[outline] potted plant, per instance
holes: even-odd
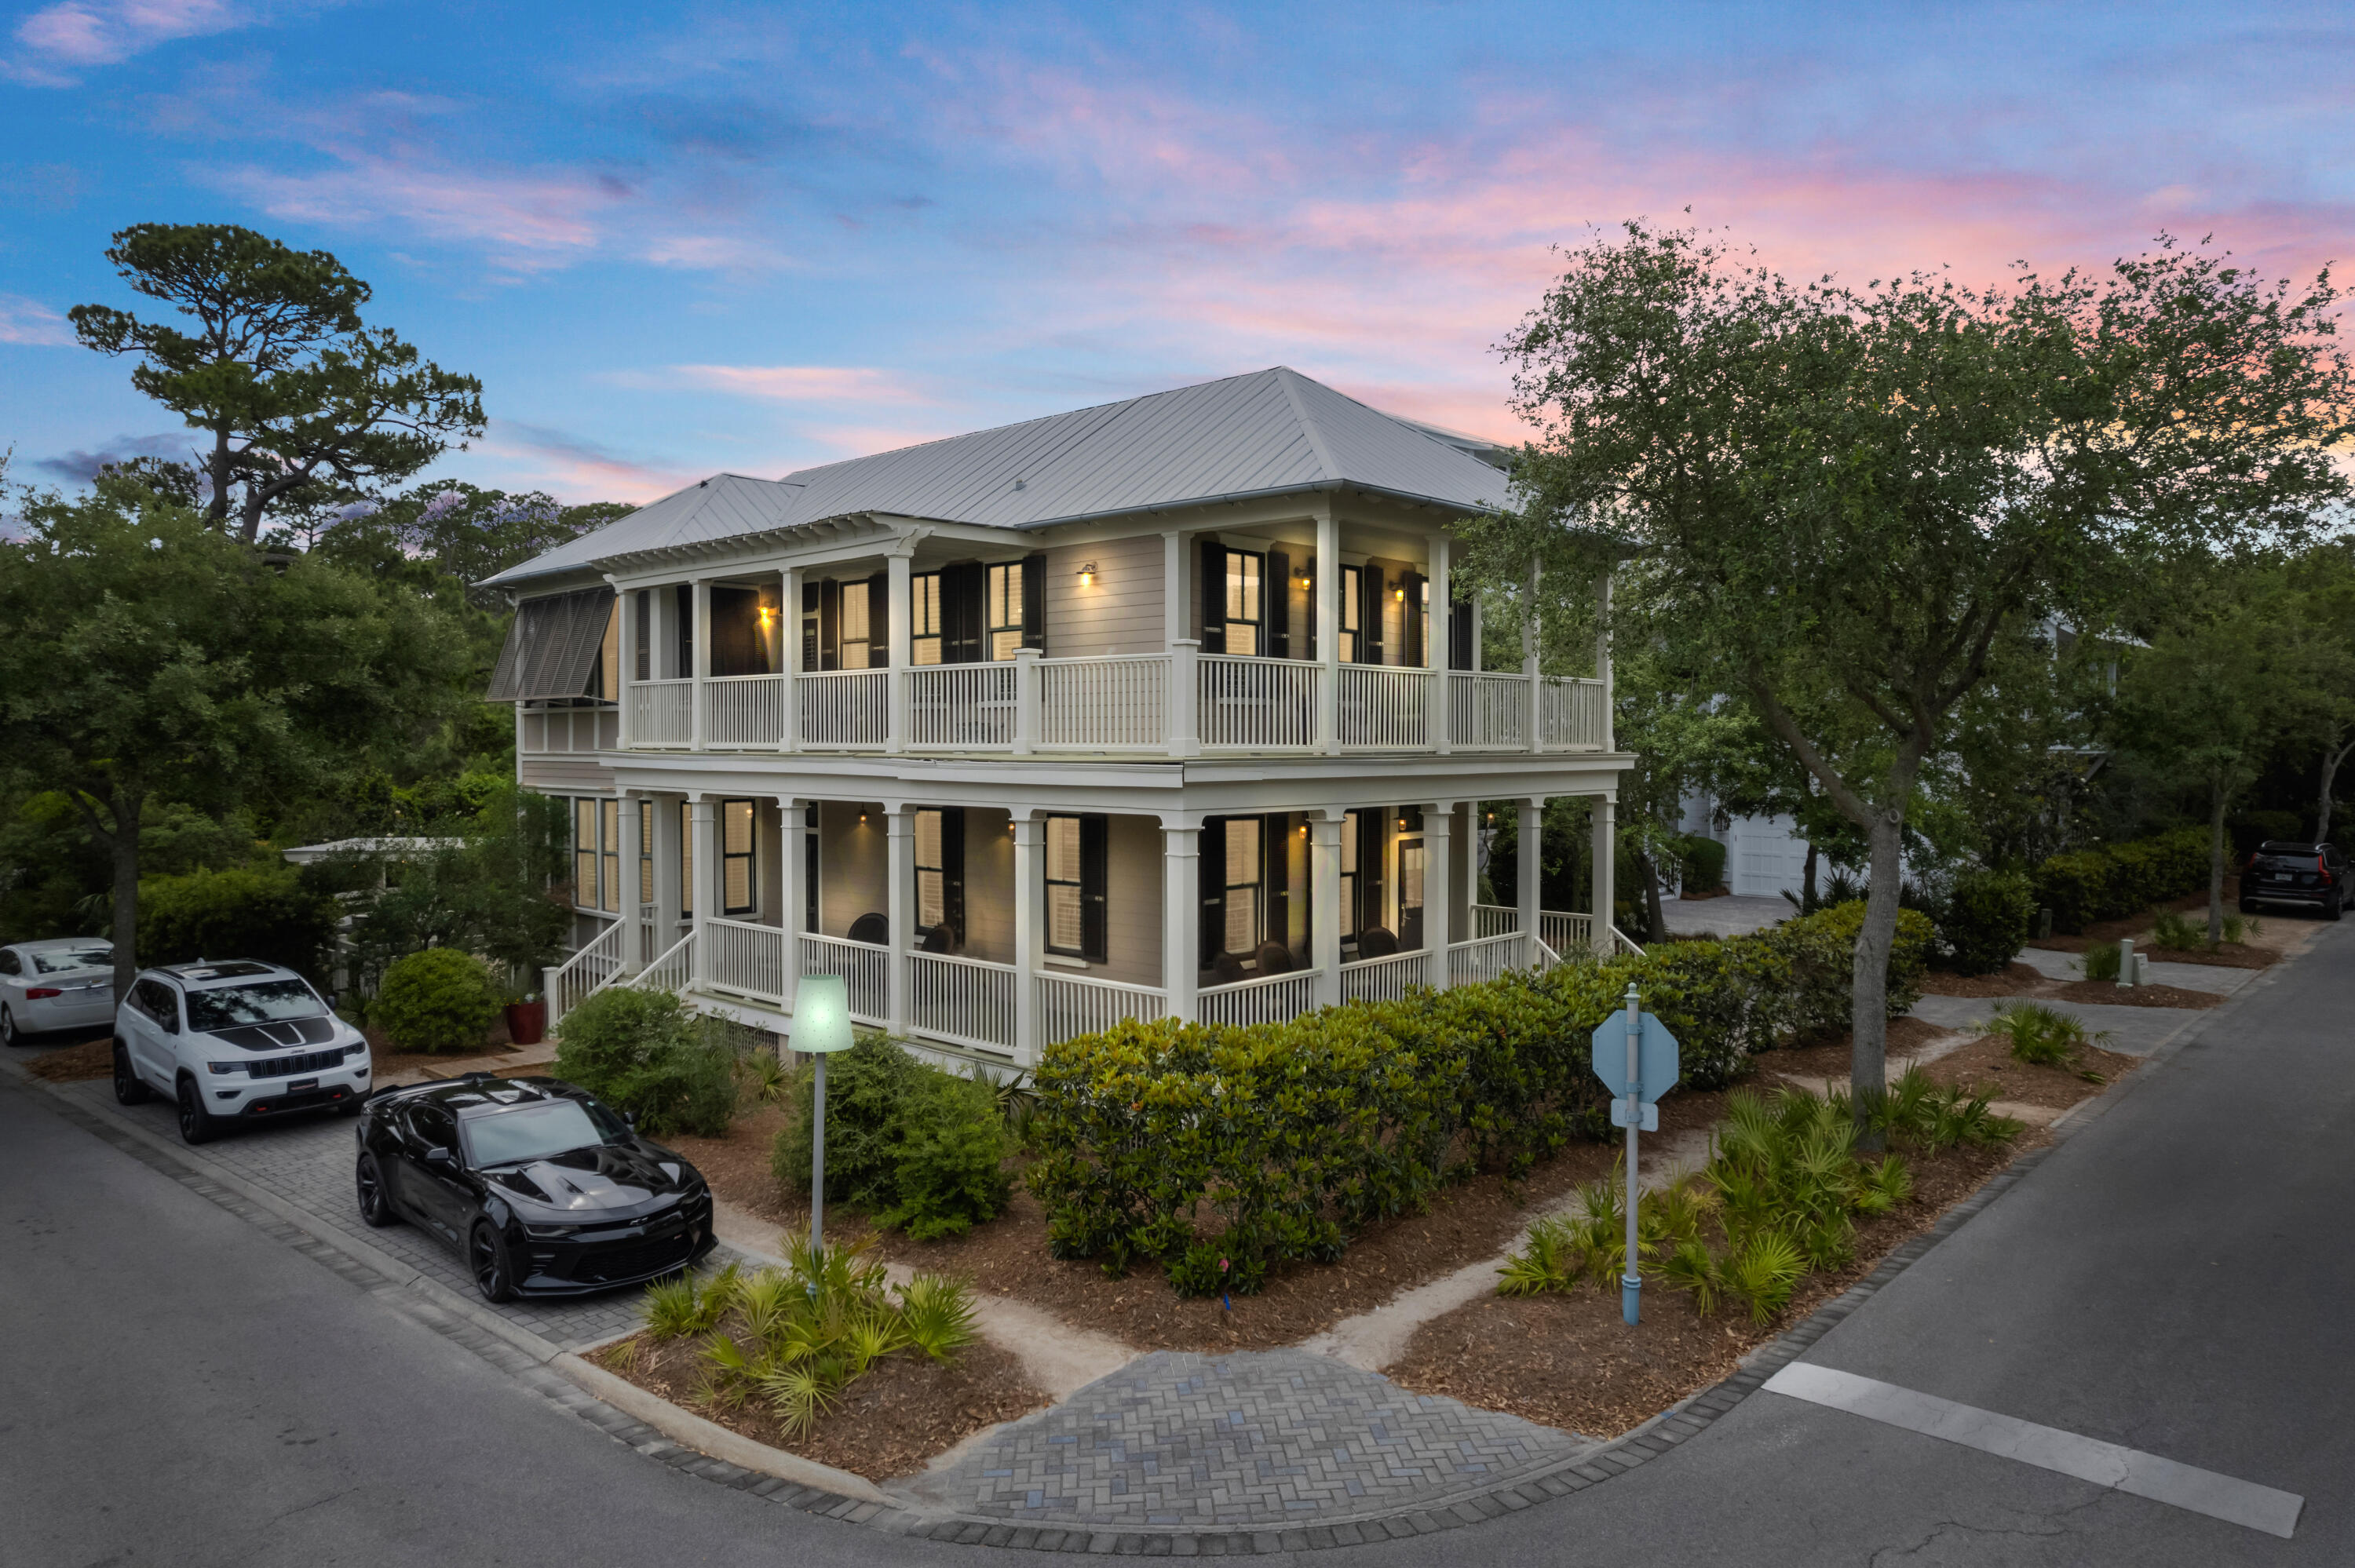
[[[544,1039],[547,1024],[547,1004],[537,993],[525,993],[519,999],[506,1002],[505,1015],[512,1043],[517,1045],[538,1044]]]

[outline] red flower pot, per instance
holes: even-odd
[[[504,1010],[512,1043],[518,1045],[537,1044],[544,1039],[547,1023],[547,1003],[543,1001],[508,1003]]]

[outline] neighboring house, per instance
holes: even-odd
[[[1028,1065],[1042,1044],[1133,1015],[1238,1022],[1284,1019],[1324,1003],[1485,977],[1590,942],[1588,916],[1537,910],[1535,866],[1519,877],[1529,908],[1479,906],[1471,871],[1475,801],[1590,795],[1608,868],[1614,790],[1628,758],[1611,747],[1607,659],[1599,680],[1482,673],[1478,616],[1450,593],[1450,521],[1504,503],[1506,475],[1451,443],[1282,367],[763,480],[720,473],[492,579],[519,600],[490,695],[516,703],[519,781],[574,801],[581,948],[549,983],[557,1013],[605,982],[674,985],[701,1007],[787,1033],[799,974],[844,974],[855,1017],[954,1056]]]

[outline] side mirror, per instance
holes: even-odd
[[[622,1116],[625,1125],[634,1131],[635,1124],[634,1113],[624,1111]]]
[[[429,1148],[424,1153],[424,1162],[430,1166],[444,1169],[455,1168],[455,1155],[448,1148],[437,1145]]]

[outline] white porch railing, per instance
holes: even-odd
[[[666,952],[624,983],[642,989],[668,991],[683,994],[687,989],[691,976],[695,934],[691,929]]]
[[[630,729],[633,747],[685,747],[692,742],[694,683],[688,679],[634,683],[629,687],[632,704]]]
[[[1519,928],[1519,913],[1517,907],[1476,904],[1472,906],[1473,938],[1484,938],[1518,932]]]
[[[709,678],[703,687],[706,707],[704,733],[706,746],[730,747],[773,747],[783,739],[783,676],[772,674]]]
[[[1039,661],[1041,749],[1158,752],[1167,742],[1167,689],[1171,660],[1166,654],[1121,657]]]
[[[1043,973],[1037,975],[1041,1044],[1051,1044],[1077,1036],[1103,1033],[1128,1017],[1146,1022],[1165,1016],[1168,1007],[1165,990],[1080,976]]]
[[[909,686],[909,746],[922,749],[1007,750],[1016,740],[1016,667],[1011,662],[918,667],[905,672]]]
[[[887,704],[890,672],[882,669],[803,673],[795,679],[799,705],[798,733],[802,746],[815,748],[880,748],[885,743],[888,725]]]
[[[629,926],[625,921],[614,920],[560,965],[548,971],[544,981],[549,1024],[555,1023],[589,997],[613,981],[623,970]]]
[[[1643,955],[1644,949],[1614,925],[1610,929],[1614,952],[1639,957]]]
[[[911,1027],[915,1033],[953,1044],[992,1052],[1012,1052],[1016,1044],[1016,971],[1012,966],[956,956],[913,953],[907,955],[910,970]]]
[[[1431,719],[1436,673],[1426,669],[1345,663],[1338,667],[1339,680],[1336,721],[1339,744],[1347,749],[1386,750],[1424,749],[1433,744]]]
[[[1316,1007],[1316,990],[1322,969],[1307,969],[1203,989],[1198,992],[1198,1018],[1204,1023],[1235,1026],[1286,1022]]]
[[[1343,963],[1339,968],[1342,1001],[1395,1001],[1404,996],[1411,988],[1430,984],[1430,952],[1418,950]]]
[[[619,747],[619,710],[615,706],[526,709],[521,714],[519,749],[527,754],[591,753]]]
[[[713,917],[704,923],[707,944],[705,977],[708,986],[782,1005],[787,992],[787,948],[785,933],[780,927]]]
[[[1545,750],[1602,749],[1605,742],[1604,683],[1593,679],[1556,677],[1544,680],[1540,693],[1540,746]]]
[[[1199,659],[1199,703],[1198,712],[1200,743],[1206,748],[1267,750],[1309,750],[1317,745],[1318,683],[1324,666],[1313,662],[1204,654]]]
[[[1509,970],[1525,966],[1525,938],[1517,931],[1452,944],[1449,953],[1451,984],[1459,985],[1494,980]]]
[[[1522,675],[1473,672],[1451,672],[1450,715],[1453,745],[1461,749],[1527,749],[1529,683]]]
[[[1589,914],[1544,911],[1540,914],[1540,931],[1542,943],[1558,955],[1585,950],[1591,947],[1593,918]]]
[[[885,948],[805,932],[799,937],[801,975],[833,973],[844,977],[850,1017],[856,1022],[879,1027],[888,1022],[890,1001],[890,951]]]

